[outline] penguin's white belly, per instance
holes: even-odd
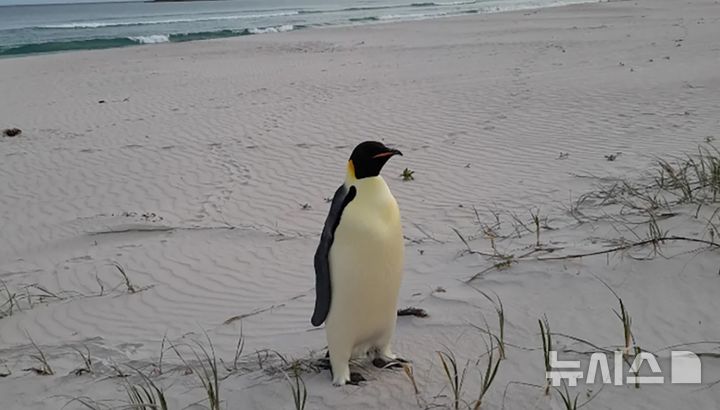
[[[332,292],[331,305],[326,324],[329,340],[333,339],[352,348],[353,356],[362,355],[369,349],[380,348],[388,344],[394,332],[396,318],[398,294],[403,273],[403,239],[399,213],[396,203],[383,181],[380,189],[362,189],[367,187],[358,187],[358,196],[347,205],[340,220],[329,256]]]

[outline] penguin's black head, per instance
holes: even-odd
[[[352,173],[356,179],[378,176],[382,168],[389,159],[395,155],[403,155],[399,150],[389,148],[380,142],[372,141],[365,141],[356,146],[351,155],[348,165],[348,172]]]

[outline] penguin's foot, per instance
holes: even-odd
[[[338,386],[342,386],[352,381],[352,374],[350,371],[349,367],[346,363],[344,366],[334,366],[331,369],[331,373],[333,380],[333,385]]]
[[[346,383],[353,385],[359,385],[360,382],[364,382],[367,380],[359,373],[355,372],[351,372],[350,375],[350,381]]]
[[[383,369],[392,368],[402,368],[404,364],[409,362],[404,359],[398,357],[390,360],[386,360],[385,358],[380,357],[376,357],[372,362],[375,367]]]

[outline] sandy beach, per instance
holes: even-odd
[[[673,189],[663,190],[658,207],[648,210],[648,199],[621,187],[657,185],[659,158],[675,163],[720,139],[720,5],[714,0],[640,0],[583,4],[535,10],[350,27],[322,28],[228,39],[0,59],[0,128],[21,128],[19,137],[0,137],[0,376],[0,406],[3,410],[127,408],[127,385],[145,383],[139,371],[164,390],[170,409],[209,409],[191,348],[213,346],[219,369],[221,409],[294,409],[287,363],[296,360],[308,393],[307,409],[454,408],[453,397],[437,351],[451,350],[467,371],[463,399],[469,406],[478,396],[489,344],[499,342],[498,298],[504,311],[503,334],[506,355],[480,409],[565,409],[558,390],[544,394],[545,374],[539,319],[547,318],[560,359],[588,362],[590,351],[611,352],[625,346],[618,296],[631,317],[632,345],[655,354],[665,371],[673,347],[702,354],[702,384],[671,385],[668,371],[663,385],[623,386],[583,383],[568,390],[588,409],[720,409],[720,253],[716,244],[720,217],[717,201],[678,197]],[[315,282],[312,259],[333,192],[344,179],[346,160],[357,143],[376,138],[404,152],[382,171],[400,206],[406,242],[406,266],[399,307],[424,308],[429,317],[399,317],[394,350],[411,361],[417,391],[403,370],[361,369],[368,381],[360,386],[332,387],[328,370],[317,371],[312,360],[324,356],[325,333],[311,326]],[[649,236],[693,238],[628,246]],[[39,374],[38,349],[45,354],[53,375]],[[620,250],[579,258],[560,257],[616,249]],[[79,371],[88,352],[92,371]],[[234,360],[241,335],[245,348]],[[412,181],[400,176],[413,170]]]

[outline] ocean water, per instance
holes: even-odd
[[[434,18],[473,13],[483,13],[551,6],[582,2],[582,0],[379,0],[222,0],[217,1],[149,2],[134,2],[0,6],[0,56],[7,56],[84,49],[92,49],[199,40],[305,29],[321,26],[336,25],[374,24],[385,22]]]

